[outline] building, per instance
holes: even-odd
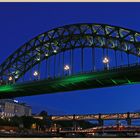
[[[3,118],[7,118],[15,116],[20,116],[18,117],[23,116],[31,116],[32,111],[31,107],[26,105],[27,104],[22,103],[18,103],[16,100],[8,99],[1,99],[0,102],[0,117]]]

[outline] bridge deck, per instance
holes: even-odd
[[[87,89],[94,88],[98,88],[116,86],[128,84],[132,84],[140,82],[140,68],[139,64],[134,66],[121,68],[108,70],[96,72],[83,73],[71,76],[66,76],[63,78],[50,79],[46,80],[32,81],[24,83],[17,83],[12,85],[8,85],[0,86],[0,98],[10,98],[24,96],[28,96],[40,94],[53,93],[69,91]]]

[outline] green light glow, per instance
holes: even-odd
[[[115,80],[111,79],[114,84],[117,85],[117,82]]]
[[[96,81],[102,85],[104,85],[100,80],[96,79]]]
[[[124,85],[129,85],[136,84],[140,84],[140,82],[130,82],[132,83],[127,83]]]
[[[128,83],[131,84],[131,82],[132,81],[128,80]]]
[[[72,84],[77,83],[88,80],[90,80],[88,79],[92,77],[89,75],[79,75],[81,76],[77,76],[69,77],[60,81],[62,85],[66,85],[70,83],[74,83]]]
[[[15,88],[9,85],[4,85],[6,86],[0,86],[0,92],[8,92],[15,91]]]
[[[100,74],[102,73],[98,74],[100,73],[94,73],[96,74],[92,74],[80,75],[77,76],[76,74],[76,76],[68,77],[67,78],[60,81],[63,85],[66,85],[70,83],[75,84],[75,83],[79,83],[83,81],[85,81],[85,82],[89,80],[94,78],[95,79],[97,80],[97,77],[99,82],[101,76],[101,78],[107,76],[108,75],[108,73],[104,73]],[[110,75],[111,75],[113,74],[109,74]]]

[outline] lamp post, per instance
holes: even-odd
[[[55,53],[57,53],[57,50],[55,49],[52,51]]]
[[[9,83],[15,83],[15,78],[13,76],[9,76],[8,79]]]
[[[106,57],[104,57],[103,61],[101,62],[103,62],[105,67],[103,67],[107,70],[109,70],[109,59]]]
[[[34,77],[37,77],[38,80],[39,77],[39,72],[38,71],[34,71],[33,74]]]
[[[68,75],[72,74],[71,73],[70,66],[69,65],[65,65],[64,68],[65,71],[68,71]]]
[[[10,75],[8,80],[11,81],[13,80],[13,77],[11,76]]]

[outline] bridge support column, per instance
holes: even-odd
[[[84,61],[84,48],[82,46],[81,51],[81,71],[83,74],[83,67],[84,63],[83,65]]]
[[[50,76],[50,58],[48,58],[47,67],[47,77],[49,80]]]
[[[115,48],[115,64],[117,68],[117,50]]]
[[[60,54],[59,52],[58,59],[58,77],[60,77],[61,70],[60,63]]]
[[[104,122],[102,118],[101,119],[101,114],[99,114],[98,122],[99,126],[103,126],[104,124]]]
[[[56,53],[54,56],[54,79],[56,76],[56,72],[55,74],[56,70]]]
[[[128,111],[126,121],[127,121],[127,125],[130,126],[131,125],[131,121],[130,114]]]
[[[74,49],[72,47],[71,54],[71,73],[72,75],[74,73],[73,69],[74,71],[74,51],[73,53]]]
[[[104,121],[102,119],[98,119],[98,122],[99,126],[103,126],[104,125]]]
[[[76,124],[75,115],[73,115],[73,128],[75,132],[77,128]]]
[[[131,119],[129,118],[130,119],[126,119],[127,123],[127,125],[131,126]]]
[[[62,58],[62,76],[64,76],[64,62],[65,54],[63,49]]]
[[[92,47],[92,69],[94,72],[96,67],[95,66],[95,49],[96,48]]]
[[[128,65],[128,67],[130,62],[129,61],[129,53],[127,53],[127,57]]]

